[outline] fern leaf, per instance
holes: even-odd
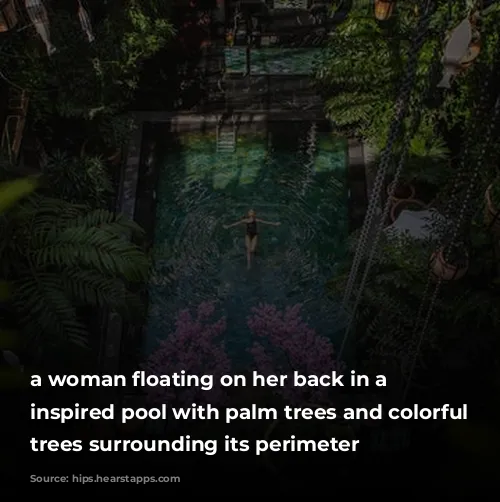
[[[144,307],[139,297],[127,290],[123,282],[113,277],[106,277],[95,271],[76,269],[71,269],[63,271],[62,280],[66,291],[68,295],[76,304],[106,307],[121,314],[129,320],[142,314]]]
[[[24,314],[27,323],[35,322],[43,333],[51,335],[85,346],[88,338],[88,333],[85,327],[78,319],[76,309],[65,293],[61,279],[57,274],[43,273],[45,274],[28,275],[18,280],[14,285],[13,302],[19,312]]]
[[[65,229],[52,239],[50,243],[33,253],[32,258],[37,267],[47,268],[51,266],[64,267],[72,267],[81,266],[97,270],[108,275],[117,275],[133,282],[146,281],[149,270],[149,261],[141,249],[119,236],[115,236],[98,228],[73,227]]]

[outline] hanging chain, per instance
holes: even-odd
[[[347,310],[353,291],[360,265],[366,254],[367,245],[375,218],[379,213],[379,207],[383,188],[392,154],[394,144],[399,137],[409,109],[409,103],[418,64],[418,55],[425,41],[429,26],[430,19],[434,10],[435,3],[431,0],[427,2],[427,10],[421,15],[409,54],[407,70],[395,107],[394,118],[391,124],[386,145],[381,154],[376,176],[370,194],[369,203],[356,249],[345,290],[342,304],[343,308]]]
[[[385,181],[394,143],[399,136],[406,116],[410,107],[410,97],[414,87],[418,64],[418,58],[420,51],[424,44],[427,36],[430,20],[434,11],[434,2],[430,2],[430,4],[425,12],[420,18],[409,55],[407,70],[400,94],[396,103],[396,110],[386,146],[381,155],[381,159],[372,191],[369,206],[356,252],[344,298],[344,309],[351,296],[356,276],[364,256],[364,252],[377,208],[381,198],[381,192]],[[340,360],[353,324],[355,317],[375,254],[376,248],[380,239],[389,210],[391,201],[399,181],[409,148],[412,135],[408,134],[406,138],[391,188],[389,196],[380,219],[363,277],[357,293],[355,303],[349,314],[349,320],[339,352]],[[410,129],[418,127],[419,117],[416,113]]]
[[[487,128],[476,162],[472,175],[470,178],[470,183],[465,194],[461,208],[457,219],[455,223],[451,239],[447,246],[453,246],[456,242],[463,227],[464,223],[471,215],[471,211],[473,195],[477,189],[478,181],[479,176],[483,169],[483,163],[486,157],[487,149],[490,145],[491,139],[500,115],[500,95],[498,95],[495,104],[492,116]],[[417,344],[410,368],[403,396],[403,402],[408,394],[423,340],[427,331],[443,281],[441,278],[437,283],[434,290]],[[489,96],[487,92],[483,92],[480,98],[480,109],[488,109],[487,105]],[[468,160],[464,154],[462,160],[465,166]],[[432,273],[430,270],[428,282],[432,281]],[[443,249],[442,243],[437,250]]]
[[[442,49],[440,42],[436,46],[433,52],[431,69],[429,72],[431,78],[427,81],[428,86],[426,94],[426,99],[430,99],[435,91],[435,86],[441,77],[442,69],[441,55]],[[422,297],[416,317],[412,334],[412,340],[416,333],[417,333],[419,324],[422,317],[424,308],[427,303],[427,298],[430,296],[431,286],[434,285],[430,274],[423,292]],[[448,3],[448,11],[443,25],[444,27],[443,31],[447,30],[452,20],[452,3],[451,0]],[[458,185],[454,185],[453,199],[458,197],[459,188]]]
[[[414,327],[411,337],[413,339],[418,331],[423,314],[424,308],[426,306],[428,297],[430,296],[431,288],[434,282],[432,274],[428,274],[428,278],[422,296],[415,320]],[[452,210],[456,205],[460,191],[461,184],[456,182],[452,186],[452,192],[443,212],[445,220],[450,219]],[[465,160],[467,153],[468,142],[464,142],[464,146],[460,158],[460,164],[457,176],[464,179],[467,170]],[[439,44],[434,51],[433,57],[436,73],[441,72],[442,64],[440,59],[441,49]],[[452,20],[452,1],[449,0],[447,14],[444,23],[444,31],[447,31]],[[435,89],[433,80],[429,89],[429,94]],[[436,77],[433,74],[433,79]]]
[[[470,135],[467,135],[466,138],[460,159],[459,171],[458,175],[461,179],[460,183],[455,183],[453,192],[443,214],[447,220],[452,220],[452,211],[459,199],[459,195],[463,186],[463,180],[467,180],[470,189],[470,175],[467,162],[469,151]],[[488,95],[486,92],[481,94],[479,103],[476,109],[480,117],[482,107],[487,114],[489,108],[487,103]],[[419,325],[425,303],[425,299],[423,297],[419,310],[419,314],[417,317],[413,334],[416,335]],[[424,297],[426,297],[429,290],[433,282],[433,278],[432,273],[429,273],[426,289],[426,293],[424,293]],[[485,87],[489,85],[492,74],[491,72],[487,81]],[[489,129],[487,134],[491,135],[493,129]],[[500,54],[497,54],[496,61],[498,61]],[[442,243],[438,249],[442,247]],[[492,119],[494,124],[495,119]]]

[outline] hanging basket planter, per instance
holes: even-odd
[[[404,210],[415,211],[419,211],[423,210],[427,207],[425,203],[417,199],[402,199],[392,205],[390,212],[390,218],[391,222],[395,222]]]
[[[469,267],[469,256],[467,251],[464,246],[456,245],[450,248],[442,248],[432,254],[430,261],[430,265],[432,273],[437,280],[450,281],[459,280],[465,276]]]
[[[391,195],[393,188],[394,182],[391,182],[387,187],[387,196],[395,203],[396,203],[402,200],[414,199],[416,192],[415,187],[411,184],[402,183],[398,184],[393,194]]]
[[[394,8],[395,4],[395,0],[375,0],[374,9],[375,18],[379,21],[386,21],[390,19],[393,13]]]
[[[496,187],[493,183],[487,189],[485,193],[485,222],[488,227],[495,236],[500,238],[500,210],[494,196],[496,191],[498,191],[500,196],[500,186]]]

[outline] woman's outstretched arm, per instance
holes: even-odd
[[[256,221],[260,223],[274,226],[278,226],[282,224],[279,222],[271,222],[259,219],[256,219]]]

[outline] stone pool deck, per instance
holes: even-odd
[[[116,211],[120,212],[144,226],[147,233],[152,233],[154,223],[155,195],[154,190],[156,175],[143,159],[145,153],[142,149],[143,145],[143,131],[145,123],[169,123],[171,131],[188,131],[214,127],[228,116],[221,113],[201,115],[191,113],[139,112],[134,114],[136,128],[131,136],[122,173]],[[349,194],[349,214],[350,230],[361,227],[366,210],[369,190],[373,176],[369,167],[373,160],[373,151],[357,139],[348,139],[348,162],[347,179]],[[106,373],[118,372],[120,357],[122,350],[123,337],[130,339],[139,333],[130,333],[131,327],[125,326],[119,315],[111,314],[108,319],[107,331],[101,355],[102,370]],[[300,113],[284,111],[252,112],[233,113],[239,125],[246,130],[262,130],[264,124],[269,121],[277,122],[286,121],[304,122],[311,121],[325,122],[325,118],[314,111]],[[138,189],[144,196],[138,199]],[[140,181],[144,176],[147,182]]]

